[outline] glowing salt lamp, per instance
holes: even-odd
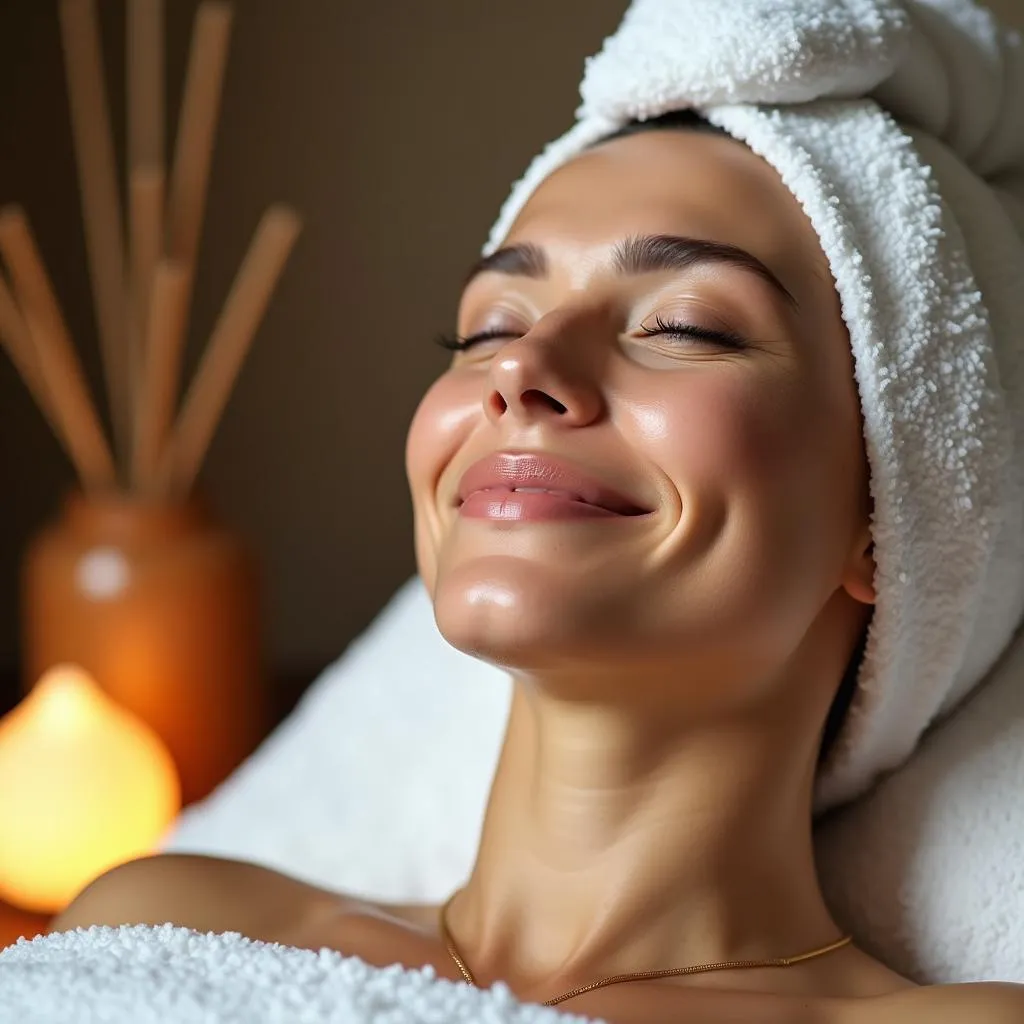
[[[180,808],[180,788],[174,764],[164,744],[147,725],[112,701],[83,669],[64,664],[47,672],[20,705],[0,721],[0,897],[15,905],[39,912],[55,912],[64,908],[85,885],[111,867],[152,851]]]

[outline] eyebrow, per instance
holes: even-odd
[[[617,244],[613,252],[613,264],[617,273],[631,275],[674,270],[681,271],[697,265],[713,263],[730,265],[754,274],[766,281],[794,309],[800,308],[797,300],[768,266],[748,251],[730,244],[676,235],[646,235],[631,237]],[[472,267],[465,280],[464,287],[482,273],[493,272],[536,279],[546,278],[550,270],[549,261],[543,249],[531,242],[504,247],[481,259]]]

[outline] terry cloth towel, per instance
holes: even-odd
[[[317,1024],[586,1024],[590,1019],[535,1004],[520,1003],[503,982],[483,991],[467,984],[437,978],[433,968],[374,967],[331,950],[314,951],[252,941],[236,933],[204,934],[167,924],[159,926],[94,927],[19,942],[0,953],[0,1024]]]
[[[529,196],[549,174],[593,143],[630,121],[689,107],[748,146],[776,169],[811,221],[831,266],[855,360],[871,476],[877,602],[854,702],[815,791],[818,811],[856,797],[881,773],[905,761],[928,725],[948,712],[984,679],[1020,623],[1024,606],[1024,402],[1021,351],[1024,311],[1024,53],[1021,38],[971,0],[634,0],[618,30],[586,64],[576,124],[535,159],[504,205],[484,252],[498,248]]]

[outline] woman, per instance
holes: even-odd
[[[742,143],[689,114],[671,114],[606,134],[536,182],[464,287],[450,367],[425,395],[409,430],[406,465],[415,512],[417,559],[443,633],[456,647],[509,669],[516,681],[509,723],[472,875],[445,907],[373,904],[318,889],[253,865],[193,856],[155,857],[118,868],[89,887],[54,925],[59,930],[96,923],[165,922],[317,948],[327,945],[377,964],[433,965],[441,977],[507,983],[518,997],[622,1024],[638,1022],[1016,1022],[1024,1019],[1024,987],[992,984],[920,988],[848,942],[826,907],[816,877],[810,831],[816,784],[850,693],[877,595],[871,478],[850,336],[829,260],[809,216],[773,167]],[[635,975],[727,961],[761,961],[798,957],[786,968],[748,965],[652,978]]]

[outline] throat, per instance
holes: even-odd
[[[525,991],[547,997],[618,974],[650,975],[717,962],[791,957],[827,945],[842,936],[826,908],[817,883],[811,836],[810,781],[764,746],[764,731],[745,731],[741,724],[700,735],[671,734],[660,722],[644,727],[592,708],[544,707],[534,693],[526,698],[517,687],[473,871],[449,908],[448,921],[455,948],[478,984],[515,976]]]

